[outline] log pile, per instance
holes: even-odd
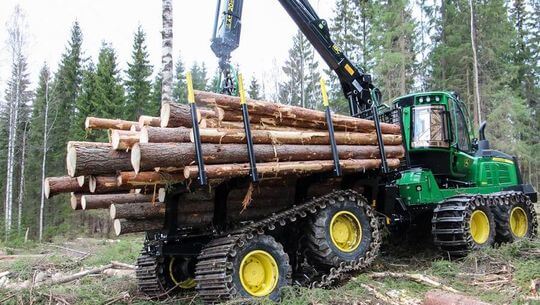
[[[109,131],[110,143],[86,142],[69,142],[67,146],[66,164],[67,176],[47,178],[44,182],[46,198],[62,193],[71,193],[71,207],[76,210],[108,209],[117,234],[161,229],[165,221],[165,190],[167,186],[179,183],[190,185],[198,176],[192,119],[189,105],[170,103],[162,106],[160,117],[141,116],[137,122],[124,120],[88,117],[84,126],[88,129],[101,129]],[[248,107],[258,173],[261,179],[280,177],[300,176],[333,171],[334,166],[324,112],[264,101],[248,100]],[[239,98],[207,92],[195,91],[198,108],[197,116],[206,174],[211,183],[217,183],[226,179],[249,176],[250,168]],[[337,114],[333,118],[337,148],[343,173],[351,173],[377,169],[382,165],[374,122]],[[184,198],[179,210],[189,214],[178,216],[178,224],[191,223],[195,225],[212,220],[213,199]],[[382,139],[385,145],[388,164],[391,168],[398,167],[403,154],[400,126],[381,123]],[[266,209],[272,208],[272,198],[261,198],[250,213],[248,209],[241,218],[247,215],[261,215],[255,208]],[[203,220],[191,217],[189,213],[202,216]]]

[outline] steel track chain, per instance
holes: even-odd
[[[136,277],[138,284],[138,289],[147,295],[152,296],[157,296],[161,295],[166,292],[166,288],[163,286],[161,276],[158,272],[161,264],[160,257],[150,255],[143,252],[137,259]]]
[[[198,258],[195,277],[197,282],[197,290],[201,298],[207,303],[218,303],[233,298],[237,292],[232,284],[232,275],[233,266],[230,260],[236,256],[239,250],[258,234],[263,234],[268,231],[274,231],[278,226],[283,227],[306,217],[317,213],[329,205],[335,204],[347,197],[356,203],[361,197],[366,214],[369,218],[372,231],[372,238],[370,246],[363,257],[350,262],[343,262],[338,266],[330,268],[327,273],[312,281],[310,287],[322,288],[330,286],[337,281],[346,277],[348,273],[363,269],[370,265],[378,254],[381,243],[381,233],[379,229],[379,223],[371,208],[363,196],[351,190],[339,190],[307,202],[248,225],[230,232],[225,236],[218,237],[209,243],[201,252]]]

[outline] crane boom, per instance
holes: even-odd
[[[278,0],[302,32],[327,64],[337,75],[345,95],[349,102],[350,115],[358,116],[365,112],[370,110],[372,105],[378,106],[381,92],[373,86],[370,75],[365,73],[361,68],[355,66],[332,40],[330,34],[327,21],[320,18],[307,0]],[[239,45],[241,29],[241,19],[243,0],[218,0],[214,30],[211,48],[220,60],[220,68],[223,72],[224,80],[222,85],[223,91],[233,93],[230,89],[231,83],[231,73],[230,60],[231,54]]]

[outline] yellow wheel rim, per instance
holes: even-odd
[[[527,215],[524,209],[520,207],[515,207],[511,210],[510,217],[510,228],[513,234],[518,237],[523,237],[527,234],[528,228],[528,220]]]
[[[334,215],[331,221],[330,226],[330,236],[333,243],[340,251],[347,252],[351,252],[357,249],[361,243],[362,237],[362,227],[357,217],[352,213],[348,211],[340,211]]]
[[[193,278],[189,278],[185,280],[177,280],[174,274],[174,270],[173,268],[175,259],[174,257],[170,260],[168,269],[169,271],[169,275],[175,286],[179,287],[183,289],[191,289],[196,287],[196,282]]]
[[[279,276],[278,266],[275,260],[271,254],[262,250],[256,250],[248,253],[241,261],[239,275],[242,286],[250,295],[257,297],[262,297],[271,294],[277,285]]]
[[[482,210],[477,210],[472,213],[470,221],[470,232],[473,239],[477,244],[482,244],[486,242],[489,238],[490,232],[490,226],[488,217]]]

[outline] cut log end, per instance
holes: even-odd
[[[77,179],[77,181],[80,187],[82,187],[84,184],[85,180],[85,176],[78,176]]]
[[[166,103],[161,106],[160,117],[160,126],[163,127],[163,128],[168,126],[170,115],[170,105],[167,103]]]
[[[77,162],[77,153],[75,148],[73,147],[68,147],[68,149],[66,157],[66,165],[67,171],[69,176],[74,177],[75,175],[76,166]]]
[[[139,136],[139,142],[142,143],[149,143],[148,128],[145,126],[141,128]]]
[[[47,197],[47,200],[50,196],[50,178],[45,178],[44,183],[44,193],[46,199]]]
[[[139,144],[135,144],[132,148],[131,155],[131,163],[135,173],[139,173],[140,171],[141,152]]]
[[[158,192],[158,201],[162,203],[165,202],[166,194],[166,189],[164,188],[160,188]]]
[[[91,117],[87,117],[85,120],[85,128],[86,130],[90,130],[91,129],[90,124]]]
[[[81,210],[82,208],[82,204],[81,199],[82,201],[82,196],[79,194],[71,193],[70,203],[73,210]]]

